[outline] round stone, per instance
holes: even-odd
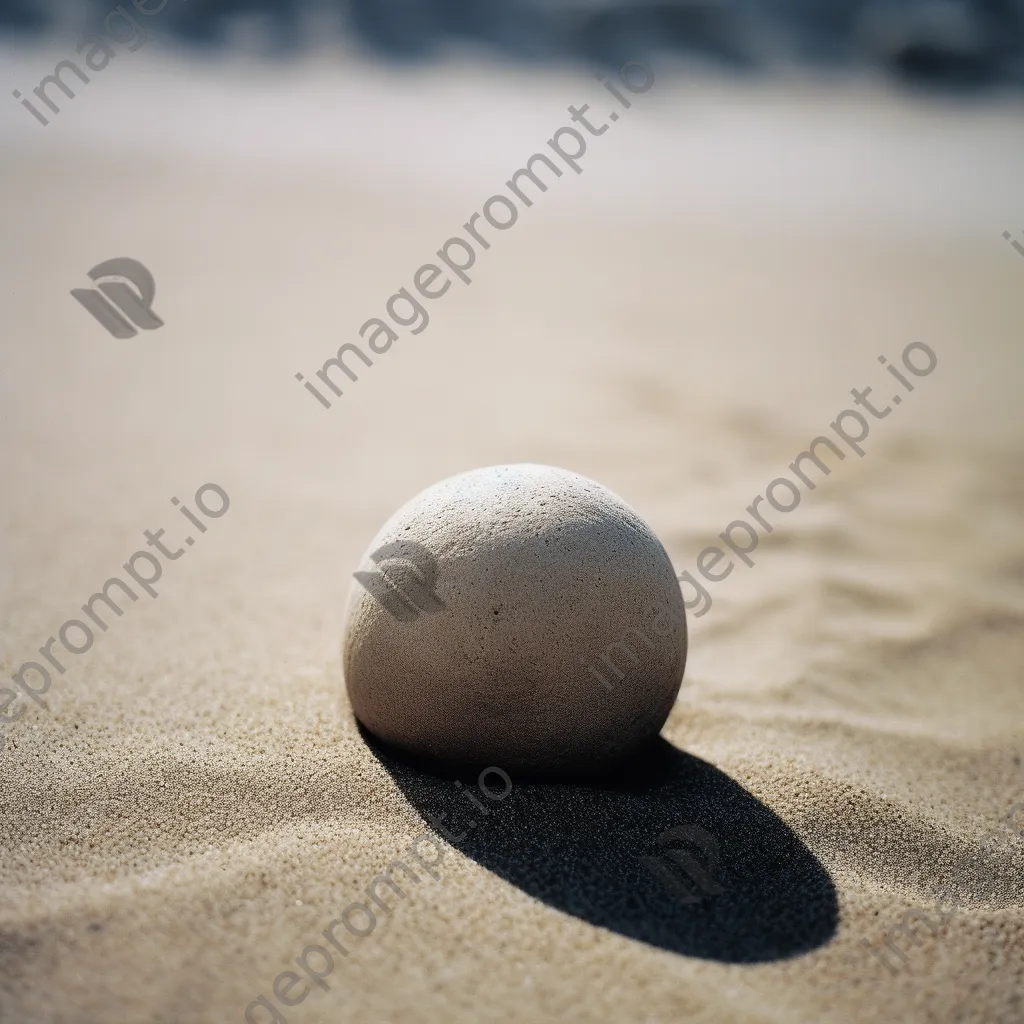
[[[670,559],[652,530],[623,500],[598,483],[564,469],[524,464],[477,469],[442,481],[413,498],[390,518],[367,548],[349,598],[343,649],[344,678],[354,714],[373,735],[404,751],[462,765],[495,765],[511,775],[574,775],[605,772],[658,735],[677,697],[684,671],[687,637],[683,599]]]

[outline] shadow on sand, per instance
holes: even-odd
[[[504,880],[555,909],[624,936],[679,954],[730,963],[759,963],[793,957],[824,945],[836,932],[839,910],[834,886],[823,865],[777,815],[721,770],[658,739],[645,756],[612,781],[557,783],[512,779],[512,792],[502,800],[487,801],[475,787],[476,771],[456,771],[394,751],[361,728],[361,733],[375,755],[425,822],[441,815],[452,846]],[[454,785],[456,778],[491,812],[485,816]],[[485,783],[496,794],[504,789],[499,775],[491,773]]]

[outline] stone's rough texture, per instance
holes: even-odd
[[[384,576],[355,583],[349,599],[343,655],[345,681],[355,715],[374,735],[407,751],[455,762],[498,766],[510,773],[588,773],[606,769],[660,732],[678,693],[685,664],[687,637],[682,596],[669,558],[655,534],[633,510],[605,487],[572,472],[539,465],[510,465],[472,471],[438,483],[408,502],[381,528],[360,564],[360,572]],[[396,596],[387,579],[423,610],[419,615]],[[370,591],[384,595],[390,612]]]

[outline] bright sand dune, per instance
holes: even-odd
[[[393,294],[567,118],[567,104],[614,102],[583,72],[287,70],[176,64],[153,46],[99,76],[44,130],[11,99],[0,105],[3,488],[11,567],[4,602],[3,677],[17,671],[159,527],[172,551],[192,528],[169,503],[215,482],[231,505],[122,617],[55,676],[47,701],[3,729],[0,902],[0,1019],[4,1022],[234,1022],[318,936],[439,813],[453,832],[474,812],[453,787],[371,753],[341,697],[340,624],[351,573],[374,530],[399,503],[433,481],[471,467],[522,460],[562,465],[600,480],[628,500],[658,532],[681,573],[851,400],[850,389],[871,386],[882,405],[901,389],[876,360],[924,341],[938,366],[816,486],[724,581],[708,585],[713,606],[691,622],[691,658],[657,771],[611,790],[521,784],[426,874],[362,942],[341,930],[352,956],[298,1006],[280,1009],[289,1022],[788,1021],[1021,1021],[1024,845],[999,823],[1024,795],[1024,475],[1020,386],[1024,261],[1000,236],[1024,228],[1020,105],[955,107],[863,89],[704,88],[665,76],[544,195],[430,309],[430,326],[397,342],[327,411],[299,386]],[[117,255],[138,258],[155,274],[161,329],[124,342],[108,337],[68,295],[93,265]],[[696,823],[719,843],[718,895],[683,904],[640,866],[667,827]],[[870,953],[913,907],[929,912],[944,888],[961,908],[888,955],[895,974]],[[4,54],[9,88],[28,89],[70,49]],[[990,830],[1009,837],[980,870],[964,865]]]

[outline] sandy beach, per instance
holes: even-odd
[[[1024,239],[1020,100],[950,101],[893,92],[876,82],[743,86],[665,73],[564,173],[432,304],[422,332],[406,331],[327,409],[302,386],[426,262],[568,118],[567,104],[614,102],[591,74],[458,63],[422,70],[317,61],[260,75],[248,63],[189,60],[150,43],[145,58],[110,66],[43,128],[11,98],[0,106],[3,520],[10,571],[2,573],[2,686],[30,660],[48,669],[45,708],[19,690],[1,750],[0,1019],[4,1024],[199,1024],[241,1020],[260,996],[289,1024],[640,1022],[1017,1022],[1024,1018],[1024,688],[1024,417],[1020,400],[1024,260],[1001,235]],[[481,817],[454,782],[376,748],[345,702],[339,651],[345,599],[364,547],[394,509],[432,482],[475,467],[529,461],[575,470],[612,488],[654,528],[681,574],[736,520],[823,433],[844,447],[788,513],[775,510],[750,554],[690,608],[687,674],[657,750],[613,786],[519,781]],[[116,340],[68,295],[103,259],[136,258],[153,273],[159,328]],[[163,528],[161,574],[75,654],[57,636],[85,603]],[[69,52],[66,44],[0,53],[9,88],[28,89]],[[854,451],[830,426],[864,387],[891,407]],[[384,909],[364,892],[396,857],[418,873]],[[909,392],[885,370],[926,345],[936,364]],[[333,931],[345,954],[322,933],[356,902],[377,912]],[[685,871],[663,851],[684,846],[700,864]]]

